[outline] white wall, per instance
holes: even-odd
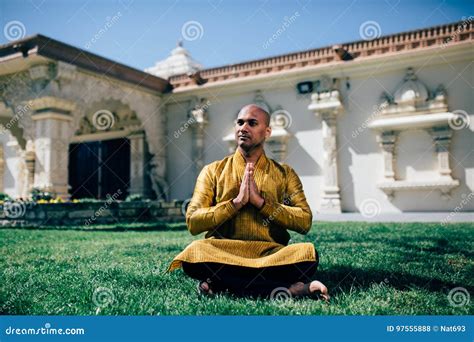
[[[338,119],[338,165],[343,211],[359,211],[360,204],[364,199],[371,198],[379,202],[382,212],[421,211],[449,211],[458,205],[462,198],[474,190],[474,134],[467,128],[454,132],[451,146],[453,177],[459,180],[461,185],[452,192],[452,198],[447,201],[442,199],[439,191],[399,191],[391,202],[375,184],[383,178],[383,167],[381,150],[376,140],[376,133],[368,128],[357,134],[352,133],[367,121],[380,101],[381,92],[386,91],[393,94],[405,75],[406,68],[413,67],[419,78],[432,91],[441,83],[446,87],[450,111],[461,109],[474,114],[474,104],[470,85],[474,84],[473,66],[467,62],[436,64],[408,64],[390,72],[384,72],[384,68],[374,69],[370,75],[354,76],[334,70],[328,73],[332,77],[340,77],[345,110]],[[295,86],[299,81],[320,79],[320,75],[309,73],[299,79],[290,82],[285,80],[261,85],[250,86],[244,90],[231,91],[225,87],[211,90],[204,96],[212,102],[208,110],[209,124],[206,129],[206,142],[205,164],[221,159],[228,154],[228,146],[222,140],[232,129],[232,120],[243,105],[253,102],[255,91],[260,89],[272,109],[279,105],[292,115],[292,125],[287,130],[294,135],[289,142],[287,163],[293,167],[301,177],[306,195],[314,214],[319,210],[322,179],[322,149],[321,120],[307,109],[310,102],[309,96],[297,95]],[[196,176],[191,170],[191,154],[192,134],[189,128],[177,140],[172,134],[186,122],[189,103],[185,101],[196,95],[191,91],[188,97],[182,96],[177,104],[167,105],[168,131],[168,181],[172,184],[170,197],[183,199],[191,196]],[[427,179],[435,176],[436,156],[430,135],[423,131],[410,131],[400,134],[398,150],[399,154],[397,160],[397,168],[400,177],[415,177],[419,179]],[[462,211],[474,210],[474,203],[467,203]],[[350,77],[350,89],[346,89],[344,77]]]

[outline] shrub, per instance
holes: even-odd
[[[53,192],[45,191],[41,189],[37,188],[33,188],[31,192],[31,196],[33,201],[37,202],[41,200],[44,201],[49,201],[55,198],[56,196]]]
[[[0,201],[10,201],[12,200],[10,196],[9,195],[2,192],[0,192]]]
[[[145,201],[149,201],[149,199],[145,199],[142,195],[138,194],[131,194],[127,196],[125,200],[127,202]]]

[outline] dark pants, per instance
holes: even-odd
[[[318,265],[318,261],[315,262],[302,262],[294,264],[261,268],[254,268],[222,264],[218,263],[193,263],[183,262],[182,266],[185,273],[189,276],[200,281],[210,280],[213,292],[219,292],[228,291],[239,296],[269,296],[275,288],[287,287],[297,282],[311,282]]]

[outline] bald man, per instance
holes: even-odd
[[[258,105],[250,104],[241,109],[235,122],[235,136],[237,148],[234,154],[205,166],[198,177],[192,199],[187,209],[186,220],[188,229],[192,235],[205,233],[204,239],[194,241],[176,256],[169,267],[170,271],[181,267],[187,275],[199,281],[198,286],[200,293],[210,295],[226,291],[238,295],[281,297],[308,297],[329,300],[327,287],[319,281],[312,278],[317,268],[319,260],[318,255],[312,243],[302,243],[288,244],[290,237],[288,230],[308,234],[312,224],[312,214],[306,199],[300,179],[291,167],[266,157],[263,144],[271,135],[270,114]]]

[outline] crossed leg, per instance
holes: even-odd
[[[325,300],[329,300],[328,289],[324,284],[317,280],[312,279],[317,267],[317,262],[304,262],[288,265],[267,267],[265,268],[253,268],[230,265],[215,263],[191,263],[183,262],[183,271],[189,276],[200,281],[198,285],[200,292],[210,294],[227,291],[239,296],[253,296],[270,297],[278,291],[286,292],[289,296],[297,298],[304,297],[308,297],[319,298]]]

